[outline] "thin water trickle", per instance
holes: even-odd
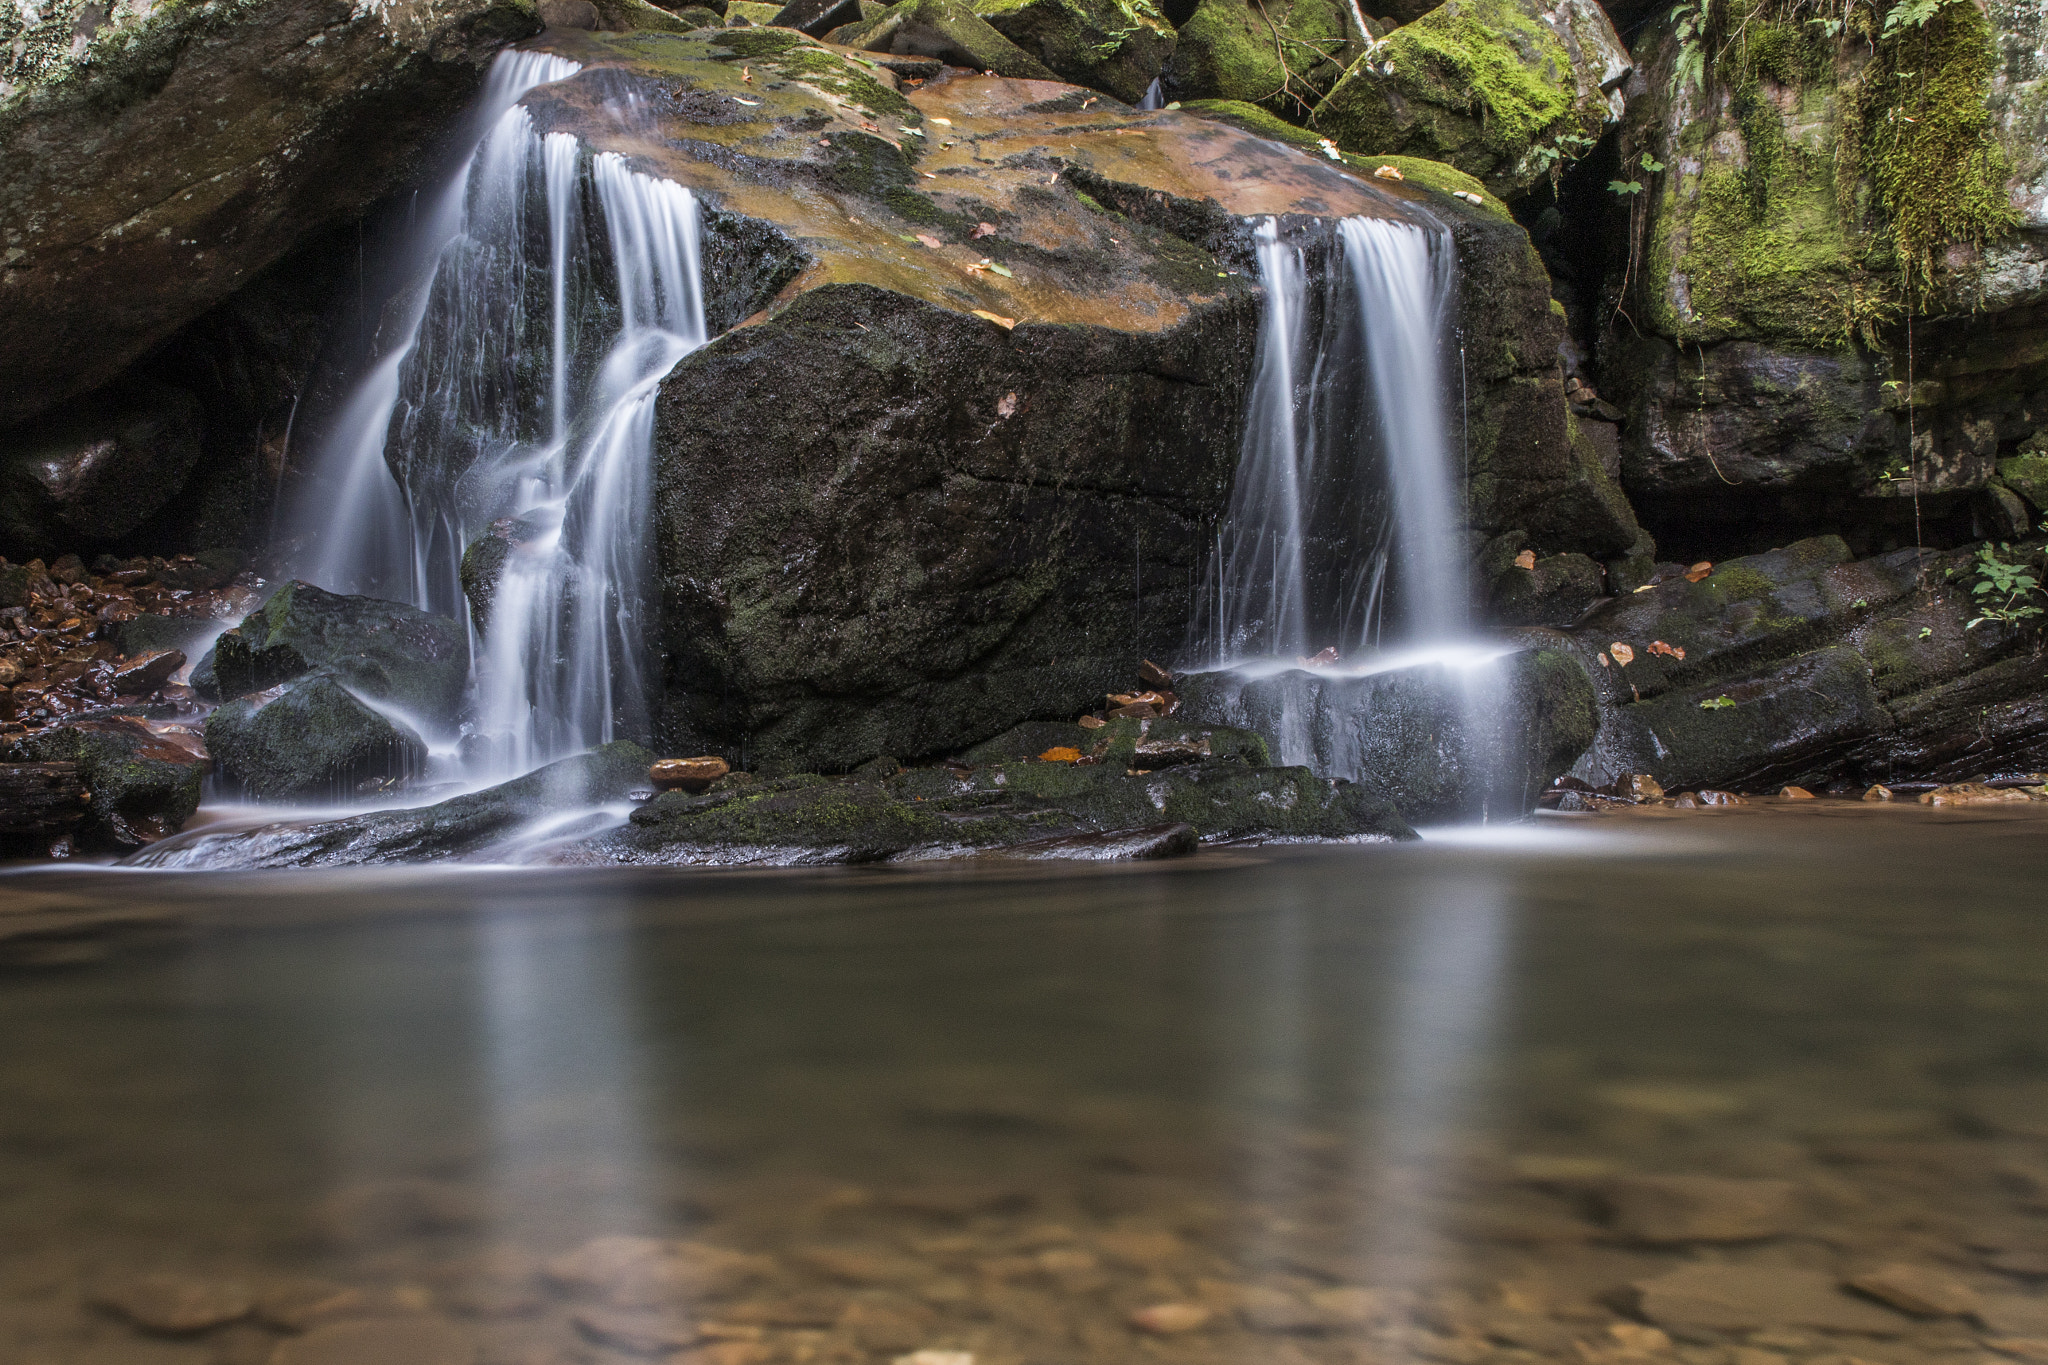
[[[1209,675],[1191,689],[1204,719],[1251,726],[1271,736],[1282,762],[1307,764],[1329,777],[1368,781],[1416,762],[1415,727],[1427,731],[1431,761],[1456,774],[1466,797],[1428,796],[1431,811],[1454,799],[1482,819],[1492,804],[1495,758],[1503,743],[1498,660],[1507,650],[1474,638],[1462,526],[1460,465],[1451,438],[1447,335],[1457,280],[1449,231],[1419,214],[1414,221],[1349,218],[1333,227],[1290,228],[1270,218],[1255,229],[1259,274],[1266,296],[1239,468],[1198,610],[1191,652]]]
[[[648,659],[655,624],[648,609],[653,402],[663,377],[706,337],[699,266],[697,201],[687,188],[633,171],[615,154],[592,154],[571,134],[538,131],[519,98],[538,85],[575,75],[578,64],[538,53],[502,57],[479,111],[482,132],[468,158],[403,245],[396,325],[336,423],[302,510],[299,576],[336,591],[370,593],[471,620],[474,698],[457,769],[470,781],[508,778],[555,758],[647,729]],[[473,615],[463,576],[464,555],[490,537],[504,553],[471,561],[481,605]]]

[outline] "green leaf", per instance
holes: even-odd
[[[1000,264],[992,264],[987,267],[990,273],[996,274],[1006,278],[1014,278],[1013,271],[1006,267]]]
[[[1733,708],[1736,704],[1732,698],[1725,695],[1699,702],[1700,709],[1712,710],[1727,709]]]

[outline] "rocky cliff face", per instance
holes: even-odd
[[[1706,68],[1684,64],[1699,48],[1668,15],[1645,32],[1621,146],[1623,171],[1647,183],[1623,253],[1625,319],[1607,330],[1603,389],[1627,409],[1623,481],[1654,531],[1702,552],[1733,539],[1752,549],[1835,529],[1870,550],[1930,536],[1943,545],[2010,530],[1987,486],[2048,417],[2041,313],[2048,234],[2042,189],[2044,31],[2038,13],[2012,5],[1949,4],[1921,26],[1881,33],[1879,17],[1858,11],[1872,35],[1848,42],[1762,11],[1741,42]]]

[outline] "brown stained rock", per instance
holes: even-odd
[[[1946,785],[1920,795],[1918,799],[1919,804],[1953,807],[2024,804],[2030,800],[2023,791],[2011,788],[1994,788],[1979,783],[1965,782]]]
[[[868,1350],[878,1352],[899,1352],[913,1349],[928,1339],[937,1315],[924,1306],[906,1301],[879,1302],[857,1299],[847,1305],[836,1325],[839,1331],[852,1337]]]
[[[1186,1243],[1173,1232],[1162,1230],[1113,1230],[1098,1234],[1094,1243],[1112,1260],[1137,1269],[1154,1270],[1170,1265],[1185,1256],[1188,1250]]]
[[[245,1318],[255,1306],[255,1295],[247,1285],[232,1281],[208,1279],[167,1272],[160,1272],[108,1279],[90,1290],[89,1301],[115,1313],[147,1331],[169,1335],[193,1334]]]
[[[547,1261],[543,1275],[564,1292],[595,1298],[615,1308],[662,1308],[706,1298],[724,1298],[775,1271],[772,1258],[741,1253],[700,1243],[621,1235],[593,1238],[575,1250]]]
[[[580,1309],[571,1318],[578,1333],[594,1344],[641,1356],[665,1356],[689,1346],[700,1339],[700,1334],[694,1325],[674,1315],[662,1312],[593,1308]]]
[[[2004,1338],[2048,1338],[2048,1299],[2029,1296],[2004,1294],[1983,1296],[1975,1313],[1991,1335]]]
[[[1925,1317],[1968,1316],[1976,1313],[1980,1300],[1977,1292],[1951,1276],[1929,1267],[1895,1263],[1847,1280],[1851,1288],[1906,1313]]]
[[[1795,800],[1812,800],[1817,799],[1814,793],[1804,787],[1789,785],[1780,789],[1779,796],[1784,799]]]
[[[474,1195],[456,1185],[425,1179],[396,1179],[368,1182],[341,1190],[321,1202],[313,1212],[313,1226],[324,1238],[338,1244],[369,1244],[461,1230],[477,1225],[484,1211]]]
[[[2039,1140],[2048,1139],[2048,1082],[2033,1081],[1994,1086],[1977,1086],[1964,1091],[1962,1107],[1964,1113],[1973,1123],[2000,1135]]]
[[[1158,1336],[1172,1336],[1200,1330],[1212,1320],[1213,1312],[1200,1304],[1176,1302],[1157,1304],[1136,1310],[1129,1315],[1130,1324],[1139,1331]]]
[[[476,1365],[478,1348],[468,1333],[445,1320],[425,1316],[363,1319],[324,1324],[301,1336],[281,1341],[272,1357],[272,1365]]]
[[[801,1267],[832,1280],[851,1285],[873,1285],[912,1282],[925,1277],[930,1270],[923,1262],[882,1250],[868,1247],[815,1244],[801,1247],[790,1253],[790,1259]]]
[[[997,1183],[963,1182],[905,1187],[888,1191],[880,1197],[887,1207],[941,1219],[958,1220],[982,1214],[1013,1213],[1028,1209],[1035,1199],[1029,1190],[1016,1185]]]
[[[363,1313],[371,1302],[361,1289],[331,1281],[314,1278],[300,1278],[264,1285],[255,1299],[254,1314],[258,1320],[281,1331],[301,1333],[324,1321]]]
[[[1655,1325],[1670,1330],[1701,1328],[1722,1331],[1803,1328],[1862,1333],[1873,1336],[1898,1336],[1906,1329],[1906,1318],[1841,1290],[1836,1278],[1824,1272],[1773,1266],[1695,1264],[1635,1285],[1640,1313]]]
[[[1630,1240],[1654,1245],[1693,1242],[1738,1242],[1778,1236],[1790,1229],[1796,1216],[1797,1187],[1786,1181],[1732,1179],[1698,1176],[1615,1176],[1601,1183],[1596,1192],[1616,1233]]]
[[[2048,1365],[2048,1338],[2023,1338],[1989,1337],[1983,1342],[1986,1346],[2002,1355],[2034,1365]]]
[[[679,788],[691,792],[699,792],[730,772],[730,767],[724,759],[713,756],[661,760],[651,766],[648,779],[659,789]]]
[[[847,1301],[843,1294],[826,1292],[801,1294],[749,1300],[720,1306],[719,1319],[732,1324],[790,1328],[821,1328],[833,1326],[845,1309]]]

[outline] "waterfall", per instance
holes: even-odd
[[[654,617],[649,602],[652,407],[661,382],[680,359],[707,340],[701,293],[697,199],[684,187],[633,170],[615,153],[592,154],[571,134],[539,132],[519,98],[537,85],[574,75],[577,64],[539,53],[501,56],[480,109],[481,136],[400,249],[414,281],[385,309],[388,335],[319,452],[300,515],[297,575],[335,590],[385,596],[472,621],[473,707],[461,746],[466,777],[502,778],[622,735],[644,735]]]
[[[1510,650],[1475,640],[1445,360],[1456,282],[1453,242],[1441,224],[1413,210],[1411,220],[1355,218],[1291,229],[1268,217],[1254,231],[1265,299],[1238,470],[1195,615],[1190,652],[1203,670],[1182,682],[1190,712],[1266,732],[1284,763],[1310,765],[1328,777],[1374,782],[1415,818],[1483,813],[1496,803],[1498,756],[1511,745],[1498,660]]]
[[[1453,641],[1469,631],[1466,578],[1443,373],[1444,333],[1456,281],[1449,233],[1434,221],[1343,219],[1314,290],[1303,247],[1269,217],[1255,229],[1260,278],[1266,295],[1238,472],[1198,609],[1196,653],[1218,667],[1333,652],[1346,660],[1384,644]]]

